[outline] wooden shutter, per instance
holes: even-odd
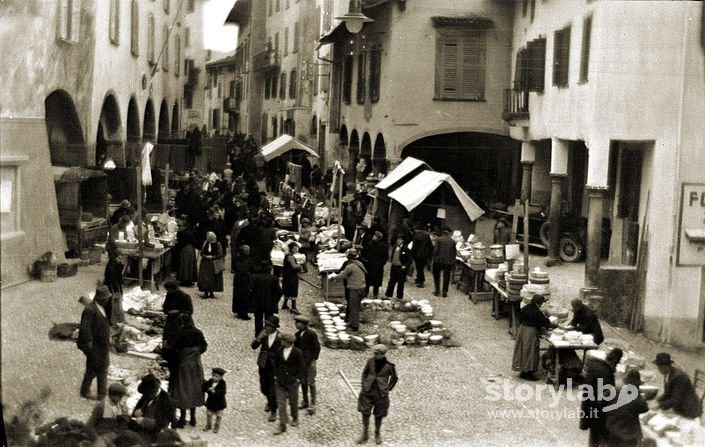
[[[589,59],[590,47],[591,33],[592,15],[584,19],[583,26],[583,36],[581,54],[580,81],[583,82],[587,82],[588,78]]]
[[[286,81],[286,72],[282,72],[281,74],[280,85],[280,90],[279,95],[280,99],[286,99],[287,82]]]
[[[290,75],[289,84],[290,82],[289,89],[289,98],[292,99],[296,99],[297,89],[297,71],[295,70],[291,70]]]
[[[379,101],[380,94],[381,74],[381,48],[374,48],[370,54],[370,99],[373,104]]]
[[[138,0],[132,0],[131,11],[131,51],[133,55],[138,56],[139,54],[139,23]]]
[[[458,95],[458,82],[459,78],[458,67],[458,44],[456,40],[446,41],[442,43],[441,58],[441,97],[446,98],[456,98]]]
[[[299,41],[299,22],[296,22],[294,26],[293,47],[292,52],[295,53],[298,51]]]
[[[366,53],[362,53],[358,55],[357,86],[356,98],[358,104],[364,104],[365,100],[366,92],[366,78],[367,74],[366,65]]]
[[[115,44],[119,44],[119,0],[111,0],[110,7],[109,33],[109,37],[111,42]]]
[[[342,94],[343,102],[350,105],[351,100],[352,80],[353,60],[352,56],[347,55],[344,61],[343,80],[343,84],[342,86],[343,90]]]
[[[148,36],[148,61],[150,64],[154,64],[155,58],[155,23],[154,18],[151,13],[148,17],[148,28],[147,32]]]
[[[569,59],[570,41],[570,27],[554,32],[554,57],[553,66],[554,70],[553,77],[553,85],[555,86],[564,87],[568,85]]]
[[[180,76],[180,70],[181,48],[181,40],[179,35],[176,35],[175,38],[175,62],[174,60],[175,66],[175,76]]]
[[[463,36],[460,54],[461,58],[460,71],[461,69],[460,99],[484,99],[485,47],[484,32],[478,31]]]
[[[164,24],[163,29],[163,51],[162,58],[163,56],[162,63],[162,68],[164,71],[168,71],[169,59],[169,33],[168,26]]]
[[[72,0],[61,0],[58,6],[57,23],[57,38],[61,40],[66,40],[69,38],[68,31],[69,24],[70,2]]]

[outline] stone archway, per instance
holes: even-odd
[[[156,136],[156,125],[153,102],[150,97],[147,101],[145,108],[143,119],[143,139],[146,141],[154,141]]]
[[[376,137],[373,149],[372,158],[372,172],[376,175],[380,173],[386,175],[388,169],[386,151],[386,147],[383,135],[380,132]]]
[[[360,174],[360,180],[364,181],[367,176],[372,170],[372,147],[371,138],[368,132],[365,132],[363,135],[360,148],[360,153],[359,158],[365,160],[365,166],[364,170]]]
[[[165,100],[163,100],[160,107],[158,126],[158,132],[157,139],[158,143],[167,143],[170,138],[170,125],[168,108],[167,104]]]
[[[102,166],[105,161],[109,159],[113,160],[117,166],[125,166],[125,154],[123,144],[121,115],[117,99],[113,94],[108,94],[105,99],[102,107],[97,129],[96,142],[95,162],[96,166]]]
[[[134,96],[130,100],[128,106],[126,132],[126,145],[125,149],[126,155],[126,167],[134,166],[138,158],[140,153],[141,135],[139,113],[137,102]]]
[[[87,149],[81,125],[73,100],[69,94],[62,90],[55,90],[45,100],[45,118],[52,165],[75,166],[83,166],[87,161]]]

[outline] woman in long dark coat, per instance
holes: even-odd
[[[215,298],[214,292],[223,292],[223,272],[224,264],[222,248],[214,232],[208,232],[200,254],[201,258],[198,276],[198,285],[199,291],[204,292],[204,298]],[[218,262],[221,265],[219,271],[216,269]]]
[[[537,380],[535,373],[538,369],[540,364],[539,349],[539,337],[541,330],[552,327],[557,327],[541,312],[540,307],[546,299],[541,295],[534,295],[531,302],[521,309],[519,316],[519,320],[521,324],[516,338],[515,347],[513,358],[513,368],[520,371],[520,378],[528,380]]]
[[[124,322],[124,313],[122,305],[123,283],[123,278],[125,267],[122,254],[117,256],[109,258],[104,274],[104,279],[103,284],[108,287],[112,295],[111,302],[111,324],[120,323]]]
[[[180,409],[180,418],[176,425],[179,429],[185,426],[186,409],[190,409],[190,426],[196,426],[196,408],[205,405],[204,395],[201,388],[204,381],[204,377],[201,356],[207,349],[208,345],[202,332],[196,328],[190,315],[182,314],[177,318],[178,334],[174,347],[177,353],[177,367],[169,382],[169,393],[176,407]]]
[[[284,259],[282,273],[282,291],[284,298],[282,309],[289,309],[288,300],[291,299],[291,306],[290,311],[295,314],[299,314],[296,301],[298,296],[298,290],[299,282],[298,273],[303,270],[301,266],[297,264],[294,254],[298,253],[299,247],[298,242],[290,242],[288,245],[289,250]]]
[[[254,265],[249,257],[250,249],[248,245],[244,245],[239,248],[236,256],[234,260],[233,292],[232,311],[240,320],[250,320],[248,313],[248,303],[250,290],[251,276],[254,272]]]
[[[178,231],[175,252],[177,255],[178,263],[176,273],[176,279],[184,286],[190,286],[197,281],[198,277],[196,254],[196,242],[195,235],[186,222],[182,222],[183,227]]]
[[[384,242],[382,232],[375,231],[372,239],[363,249],[362,253],[364,264],[367,270],[366,283],[367,288],[366,295],[369,295],[369,288],[372,287],[374,297],[377,298],[379,293],[379,288],[383,285],[384,267],[388,259],[388,245]]]

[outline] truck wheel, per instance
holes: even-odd
[[[549,234],[550,232],[550,223],[551,222],[547,221],[541,225],[539,232],[540,239],[542,244],[547,248],[548,248],[550,240]]]
[[[561,260],[565,262],[575,262],[581,259],[583,254],[583,249],[582,245],[578,242],[571,236],[564,236],[560,238],[559,247],[560,248],[559,253]]]

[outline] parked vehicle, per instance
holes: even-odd
[[[559,256],[563,262],[575,262],[584,258],[587,241],[587,218],[572,213],[567,213],[560,216]],[[550,225],[547,213],[543,211],[529,214],[529,245],[548,250]],[[608,257],[611,232],[611,220],[603,217],[602,226],[601,257]],[[524,228],[523,217],[518,217],[517,228],[517,242],[524,242]],[[497,218],[504,217],[511,225],[514,215],[505,211],[493,210]]]

